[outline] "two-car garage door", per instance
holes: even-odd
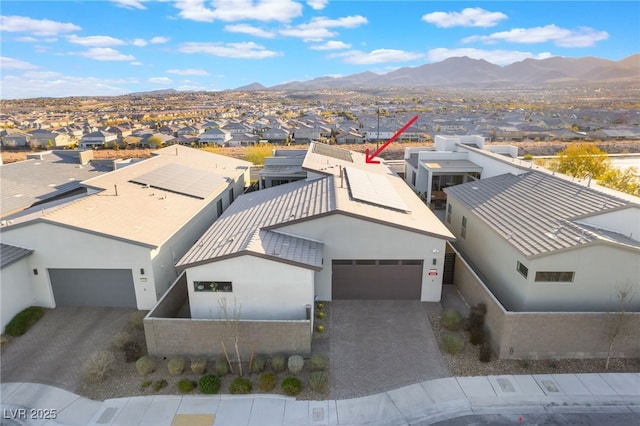
[[[132,272],[128,269],[48,269],[49,275],[55,301],[57,307],[68,306],[137,307]]]
[[[332,299],[408,299],[419,300],[421,295],[423,260],[332,260]]]

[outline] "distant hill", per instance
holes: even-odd
[[[253,91],[266,90],[267,88],[261,84],[256,82],[243,86],[233,89],[233,91]]]
[[[414,67],[404,67],[385,74],[367,72],[341,77],[320,77],[312,80],[291,82],[270,87],[274,90],[295,90],[329,88],[334,89],[364,87],[406,87],[485,88],[539,86],[559,84],[573,84],[617,82],[622,84],[631,83],[640,84],[640,54],[636,54],[619,61],[614,61],[593,57],[575,58],[553,57],[539,60],[528,59],[505,66],[496,65],[483,60],[478,60],[465,57],[452,57],[440,62]]]
[[[162,89],[150,91],[137,92],[129,93],[128,96],[159,96],[178,93],[178,91],[172,88],[170,89]]]

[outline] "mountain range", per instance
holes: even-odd
[[[483,60],[472,59],[468,57],[452,57],[440,62],[414,67],[404,67],[385,74],[378,74],[369,71],[342,77],[321,77],[306,81],[293,81],[267,88],[258,82],[235,89],[239,91],[264,90],[302,90],[332,88],[334,89],[392,87],[483,88],[532,87],[551,85],[597,83],[640,83],[640,53],[618,61],[591,57],[575,58],[553,57],[545,59],[528,59],[505,66],[499,66]]]

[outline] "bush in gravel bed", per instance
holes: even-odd
[[[441,316],[441,321],[444,328],[450,331],[458,331],[461,327],[463,321],[463,317],[458,311],[453,309],[447,308],[442,311]]]
[[[167,366],[169,374],[173,376],[176,376],[182,374],[185,368],[185,359],[180,357],[176,357],[178,358],[173,358],[169,359]]]
[[[192,380],[184,378],[180,380],[177,384],[178,389],[180,393],[190,393],[194,390],[196,385],[195,384]]]
[[[195,359],[191,361],[191,365],[190,367],[192,372],[197,375],[202,375],[206,371],[206,367],[207,361],[204,359]]]
[[[217,375],[222,376],[223,376],[229,373],[229,365],[225,356],[221,356],[216,359],[215,364],[215,371]]]
[[[145,389],[152,385],[153,382],[152,381],[147,379],[148,380],[144,380],[141,384],[141,389]]]
[[[136,370],[140,375],[145,376],[152,373],[156,368],[156,360],[150,356],[146,355],[136,361]]]
[[[6,326],[5,333],[14,337],[21,336],[27,332],[36,322],[44,316],[44,308],[32,306],[27,308],[16,314]]]
[[[271,369],[275,372],[282,372],[286,369],[287,365],[287,359],[285,355],[281,354],[276,354],[272,356],[271,361]]]
[[[198,382],[198,388],[201,393],[206,394],[214,394],[218,393],[221,385],[221,381],[219,376],[212,374],[206,374],[201,377]]]
[[[247,394],[251,393],[252,389],[252,384],[250,380],[246,378],[242,377],[236,377],[232,382],[230,386],[230,394]]]
[[[265,369],[266,365],[266,360],[265,356],[258,354],[253,358],[251,367],[251,371],[254,373],[258,374],[262,372]]]
[[[130,342],[125,343],[122,350],[124,354],[125,362],[130,363],[134,362],[143,356],[144,352],[142,348],[138,343],[133,341],[128,341]]]
[[[146,316],[149,311],[143,310],[141,311],[137,311],[132,313],[129,318],[128,325],[132,328],[136,330],[142,330],[144,329],[143,322],[144,317]]]
[[[325,354],[313,353],[310,358],[310,367],[312,372],[319,371],[325,371],[329,364],[329,359]]]
[[[491,357],[492,351],[489,342],[485,342],[481,345],[480,349],[479,360],[482,362],[487,363],[491,361]]]
[[[309,383],[311,388],[315,391],[321,393],[325,393],[328,389],[329,377],[327,373],[323,371],[315,371],[311,373]]]
[[[101,351],[93,354],[89,360],[84,365],[82,372],[82,377],[85,382],[91,384],[96,384],[104,382],[114,368],[115,358],[113,352],[107,351]]]
[[[469,330],[470,336],[470,343],[473,345],[481,345],[485,340],[485,333],[483,328],[479,327],[473,327]]]
[[[118,350],[123,351],[126,344],[133,341],[133,339],[130,333],[125,330],[122,330],[118,332],[114,338],[112,343],[112,347],[116,350]]]
[[[441,343],[443,349],[446,353],[454,355],[460,353],[464,347],[464,337],[459,334],[455,333],[444,333],[442,337]]]
[[[266,372],[268,373],[263,373],[260,377],[258,381],[258,385],[261,390],[265,392],[269,392],[273,390],[277,383],[277,378],[275,374],[270,372]]]
[[[154,382],[153,386],[153,390],[156,392],[158,392],[162,389],[166,387],[168,384],[166,380],[165,379],[161,379]]]
[[[294,377],[286,377],[281,383],[281,388],[284,393],[289,396],[295,396],[299,394],[302,388],[302,385],[300,380]]]
[[[304,360],[302,356],[298,355],[293,355],[289,357],[287,365],[288,365],[288,370],[293,374],[297,374],[301,372],[304,366]]]

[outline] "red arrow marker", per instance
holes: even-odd
[[[373,158],[377,157],[381,152],[407,129],[416,121],[418,120],[418,116],[415,116],[406,124],[399,130],[386,142],[381,146],[371,155],[369,153],[369,149],[367,148],[365,153],[365,157],[366,163],[374,164],[378,164],[381,162],[373,160]]]

